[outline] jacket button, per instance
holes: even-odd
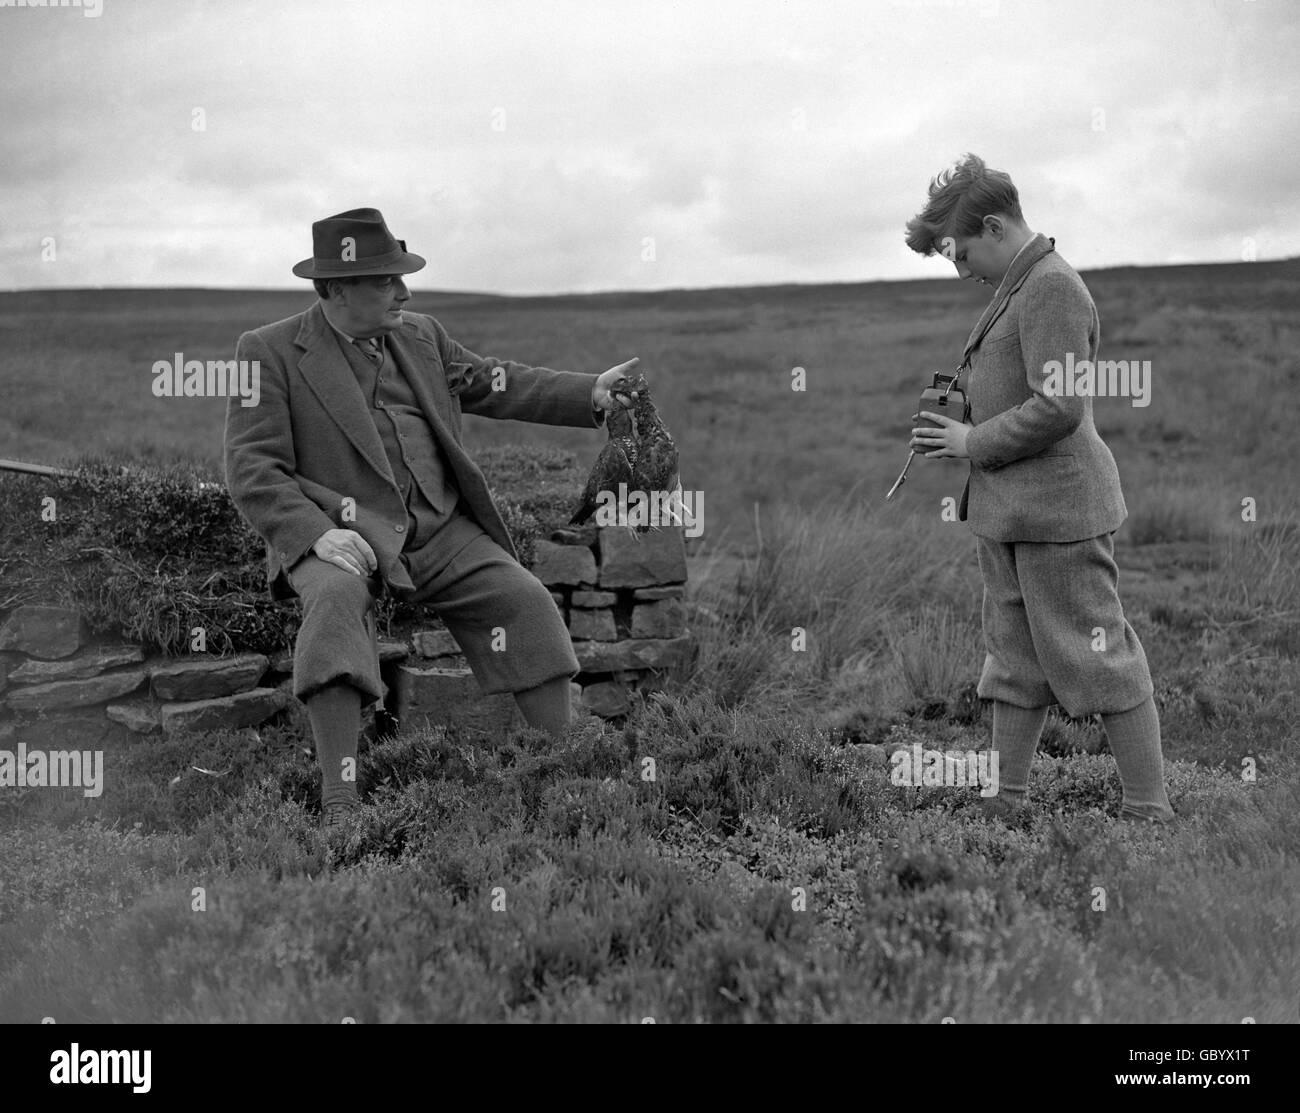
[[[401,525],[395,525],[394,527],[395,531],[400,533],[403,532],[405,527]]]

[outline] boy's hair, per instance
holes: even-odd
[[[967,237],[980,233],[984,216],[997,213],[1023,221],[1017,190],[1008,173],[987,168],[983,159],[968,153],[952,168],[944,171],[930,182],[929,200],[924,209],[906,224],[906,244],[915,252],[926,256],[936,253],[936,244],[946,235]]]

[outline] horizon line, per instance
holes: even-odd
[[[588,297],[717,292],[727,290],[750,290],[870,285],[890,283],[922,283],[960,281],[950,274],[939,277],[907,277],[809,282],[796,281],[705,286],[678,286],[643,288],[614,288],[584,291],[557,291],[542,293],[505,293],[475,290],[437,289],[411,292],[413,297],[420,295],[453,295],[467,297],[510,299]],[[100,285],[96,286],[39,287],[0,287],[0,294],[93,292],[141,292],[145,291],[249,293],[314,293],[309,286],[191,286]],[[1120,270],[1146,270],[1271,264],[1300,261],[1300,254],[1272,259],[1167,263],[1126,263],[1078,269],[1081,275]]]

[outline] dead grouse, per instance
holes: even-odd
[[[644,375],[637,375],[610,391],[621,401],[631,398],[632,408],[612,411],[607,419],[610,429],[610,441],[603,449],[587,482],[581,507],[570,521],[570,525],[585,522],[599,506],[599,493],[608,491],[618,498],[621,484],[626,484],[630,511],[634,513],[630,498],[633,492],[640,492],[653,501],[656,492],[674,493],[678,491],[678,449],[655,408]],[[675,497],[657,502],[672,520],[681,521],[680,501]],[[637,533],[662,525],[661,520],[657,525],[637,524]]]

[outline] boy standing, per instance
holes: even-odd
[[[960,275],[997,288],[967,343],[964,384],[970,404],[972,425],[927,412],[920,415],[941,427],[914,428],[910,447],[931,457],[970,459],[971,468],[959,515],[975,534],[984,590],[982,618],[987,653],[977,694],[994,701],[993,746],[999,753],[1002,787],[988,810],[1006,816],[1025,801],[1029,771],[1050,704],[1057,701],[1073,718],[1100,713],[1123,785],[1120,818],[1165,823],[1174,817],[1165,791],[1158,718],[1146,656],[1119,603],[1112,535],[1127,515],[1114,458],[1094,427],[1091,397],[1065,396],[1049,384],[1048,363],[1096,359],[1100,319],[1080,275],[1054,251],[1054,242],[1026,226],[1011,178],[970,155],[931,182],[928,205],[907,224],[907,245],[924,256],[941,253],[953,263]]]

